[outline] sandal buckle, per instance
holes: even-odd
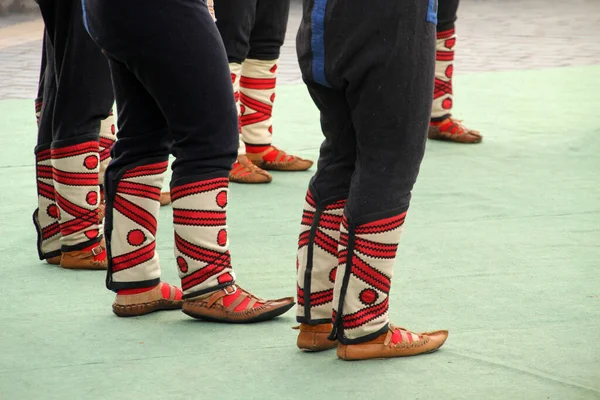
[[[91,250],[91,253],[95,256],[97,256],[101,254],[103,250],[102,246],[97,246]]]
[[[237,291],[237,286],[235,285],[231,285],[226,287],[222,290],[224,291],[226,295],[231,295],[236,293]],[[231,288],[229,287],[233,288],[231,292],[228,292],[228,288]]]

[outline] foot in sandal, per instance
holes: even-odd
[[[178,288],[167,283],[162,282],[153,287],[133,289],[119,290],[113,305],[113,311],[117,316],[124,317],[138,316],[157,311],[180,309],[182,308],[182,291]]]
[[[215,322],[236,323],[248,323],[266,321],[274,318],[283,314],[293,307],[294,303],[293,297],[288,297],[275,300],[263,300],[259,298],[237,285],[231,285],[224,288],[196,297],[184,300],[183,309],[184,313],[194,318]]]

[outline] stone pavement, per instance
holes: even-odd
[[[463,0],[460,7],[458,25],[459,42],[456,58],[456,70],[458,74],[485,71],[516,70],[600,64],[600,42],[596,31],[600,24],[600,0],[571,0],[567,2],[558,0]],[[32,99],[35,95],[39,69],[41,25],[36,15],[0,18],[0,99],[25,98]],[[293,0],[287,39],[283,47],[280,65],[280,83],[301,83],[295,52],[295,36],[301,15],[300,2]]]

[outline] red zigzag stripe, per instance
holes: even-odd
[[[97,154],[99,150],[99,141],[90,141],[70,146],[59,148],[51,149],[51,159],[60,159],[67,158],[88,153],[92,153]]]
[[[276,78],[253,78],[242,76],[240,79],[240,87],[255,90],[262,90],[275,89],[276,85]]]
[[[156,201],[159,201],[160,197],[160,188],[153,186],[140,183],[133,182],[127,181],[120,181],[118,185],[117,192],[120,194],[125,194],[148,199]]]
[[[246,95],[242,93],[240,97],[242,104],[250,108],[258,113],[266,114],[270,116],[272,113],[272,105],[262,102]]]
[[[376,258],[391,259],[395,258],[398,244],[389,244],[379,243],[367,240],[362,238],[356,237],[354,246],[355,250],[361,253],[370,257]]]
[[[55,192],[54,187],[45,183],[41,181],[37,181],[38,185],[37,184],[38,190],[38,195],[39,195],[54,202],[55,199]]]
[[[339,210],[344,208],[346,203],[346,200],[341,200],[327,206],[326,207],[325,209],[328,210]]]
[[[51,159],[51,153],[50,149],[49,149],[38,152],[36,155],[37,162],[47,161],[47,160]]]
[[[439,61],[450,62],[454,60],[454,51],[437,51],[436,54],[436,60]]]
[[[395,216],[375,221],[365,224],[358,226],[355,230],[355,234],[370,234],[381,233],[391,231],[401,226],[404,222],[406,216],[406,212],[402,213],[402,214]]]
[[[310,191],[308,191],[306,196],[305,200],[311,207],[316,208],[316,203],[312,194]]]
[[[143,176],[153,175],[157,175],[165,173],[168,166],[168,161],[163,161],[165,162],[161,162],[140,166],[136,167],[131,170],[126,172],[122,177],[122,179],[128,179]]]
[[[42,229],[42,240],[46,240],[52,237],[60,232],[60,226],[58,222],[55,222],[47,226]]]
[[[175,244],[178,251],[192,259],[209,264],[213,262],[216,259],[220,257],[226,253],[219,252],[198,246],[191,243],[187,241],[180,236],[176,232],[175,237]]]
[[[242,126],[246,126],[254,124],[268,120],[270,116],[266,114],[258,112],[253,113],[248,115],[244,115],[240,117],[240,121]]]
[[[57,182],[61,184],[73,186],[98,186],[98,173],[73,173],[60,170],[53,168],[53,179]]]
[[[333,301],[333,289],[328,289],[323,291],[312,293],[311,292],[310,300],[310,304],[311,308],[313,307],[317,307],[325,304],[330,303]]]
[[[299,240],[298,245],[299,249],[303,247],[308,245],[310,233],[310,231],[304,231],[306,232],[302,232],[299,236]]]
[[[344,329],[351,329],[356,328],[365,324],[381,316],[387,312],[388,308],[388,298],[386,297],[384,301],[376,305],[365,308],[353,314],[343,316],[342,323]]]
[[[216,178],[210,180],[195,182],[176,187],[171,190],[171,194],[172,202],[186,196],[203,193],[219,189],[224,189],[228,188],[228,178]]]
[[[364,282],[373,287],[387,294],[390,290],[391,284],[391,279],[381,272],[372,267],[358,257],[354,256],[352,258],[352,264],[351,273]]]
[[[117,272],[134,267],[150,260],[154,257],[155,251],[156,242],[152,240],[152,242],[145,246],[129,253],[116,257],[112,258],[111,263],[111,269],[113,273]]]
[[[314,220],[315,212],[304,210],[303,211],[301,223],[301,224],[307,226],[312,226],[313,220]]]
[[[49,165],[38,165],[37,168],[37,173],[38,179],[52,179],[53,175],[52,174],[52,167]]]
[[[436,34],[437,39],[445,39],[450,37],[454,35],[455,33],[455,29],[453,28],[445,31],[437,32],[437,36]]]
[[[319,230],[317,230],[315,237],[315,245],[316,245],[325,251],[337,257],[338,249],[338,241],[332,237]]]
[[[115,211],[116,210],[137,224],[143,227],[147,230],[154,236],[156,236],[157,226],[157,222],[154,216],[150,213],[132,202],[117,194],[113,203]]]
[[[91,227],[96,224],[98,219],[96,214],[98,213],[94,212],[95,217],[93,221],[91,221],[88,219],[80,219],[76,218],[60,224],[60,229],[63,236],[67,236],[79,232],[83,231]]]
[[[342,220],[342,215],[338,214],[322,213],[319,223],[319,227],[325,229],[339,231]]]
[[[323,305],[329,303],[333,301],[333,289],[328,289],[323,291],[312,293],[310,297],[310,304],[311,308]],[[303,306],[304,304],[304,290],[297,285],[297,299],[298,305]]]
[[[445,82],[437,78],[435,78],[434,97],[434,99],[436,99],[444,96],[448,94],[452,94],[452,86],[451,82]]]
[[[303,306],[304,304],[304,290],[297,285],[297,299],[298,305]]]
[[[190,226],[203,226],[207,227],[214,226],[226,226],[226,211],[215,211],[193,210],[179,209],[175,208],[173,211],[173,216],[174,224]]]
[[[62,196],[61,197],[60,193],[55,191],[55,199],[59,207],[66,212],[77,219],[80,219],[90,221],[94,221],[95,218],[97,222],[97,209],[90,210],[82,207],[71,202]]]
[[[196,271],[185,277],[181,280],[182,284],[182,289],[187,290],[199,284],[220,273],[226,269],[230,267],[230,263],[231,261],[229,252],[225,252],[227,253],[222,253],[220,257],[214,260],[214,262]]]

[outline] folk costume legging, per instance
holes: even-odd
[[[98,179],[101,147],[99,137],[101,121],[109,116],[114,99],[107,60],[85,30],[82,21],[81,1],[75,0],[40,0],[39,4],[45,26],[43,57],[36,109],[39,116],[37,145],[35,149],[38,203],[38,207],[34,214],[34,223],[38,232],[38,251],[40,259],[46,259],[60,255],[64,251],[79,250],[101,241],[102,234],[97,215],[100,198]]]
[[[232,284],[235,280],[228,248],[226,217],[229,171],[236,158],[238,131],[237,115],[223,43],[206,4],[200,0],[127,0],[84,0],[84,17],[88,31],[109,58],[118,111],[119,137],[113,148],[112,159],[105,176],[106,204],[105,230],[108,254],[107,287],[113,291],[154,286],[160,282],[160,268],[156,246],[157,219],[159,211],[159,197],[170,153],[176,157],[172,165],[171,192],[175,233],[175,256],[185,298],[197,296]]]
[[[297,264],[297,321],[313,325],[334,321],[332,337],[348,344],[367,341],[385,332],[388,326],[389,296],[396,252],[406,214],[423,155],[432,101],[435,35],[435,1],[407,0],[374,0],[367,3],[360,0],[304,0],[302,20],[297,38],[297,50],[303,78],[314,102],[320,111],[321,127],[325,138],[321,146],[317,172],[310,181],[301,223]]]

